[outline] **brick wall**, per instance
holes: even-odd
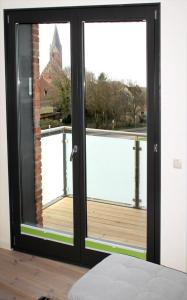
[[[32,26],[32,35],[33,57],[33,110],[34,132],[34,136],[35,158],[35,190],[36,212],[36,221],[37,225],[43,226],[42,207],[42,187],[41,164],[41,139],[40,116],[40,107],[41,103],[40,94],[40,84],[39,57],[39,25],[35,24],[33,25]]]

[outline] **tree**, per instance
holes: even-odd
[[[65,73],[64,73],[59,76],[56,77],[53,82],[58,91],[58,111],[59,109],[63,120],[67,119],[71,114],[71,87],[70,80]]]
[[[131,83],[129,83],[128,90],[130,91],[131,95],[131,96],[129,99],[129,113],[132,119],[134,127],[136,127],[137,119],[138,115],[139,117],[142,110],[143,112],[145,108],[146,98],[145,91],[141,90],[143,89],[137,85],[138,84],[134,85]]]
[[[133,123],[134,128],[136,126],[138,117],[140,118],[141,112],[145,110],[145,91],[146,90],[130,82],[128,86],[121,81],[115,81],[109,80],[103,71],[96,80],[94,74],[90,72],[86,72],[86,117],[87,121],[92,125],[94,121],[94,128],[112,129],[117,128],[123,127],[124,128],[128,125]]]
[[[112,114],[112,118],[113,118],[115,122],[115,126],[117,127],[123,124],[123,126],[126,126],[127,120],[128,107],[129,101],[130,93],[128,89],[124,83],[120,81],[112,81],[110,85],[112,90],[111,89],[111,94],[110,107]]]
[[[86,76],[86,108],[87,116],[93,118],[95,123],[95,128],[100,128],[102,125],[102,127],[107,126],[107,114],[109,94],[109,83],[108,83],[106,75],[103,73],[101,73],[96,81],[94,74],[87,71]]]
[[[102,71],[98,77],[98,81],[107,81],[107,77],[105,73],[103,72]]]

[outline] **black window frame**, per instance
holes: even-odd
[[[83,22],[117,22],[124,21],[129,22],[146,20],[147,24],[147,32],[148,92],[149,103],[148,104],[148,162],[147,175],[149,182],[147,189],[147,194],[149,198],[147,210],[148,211],[147,252],[147,259],[152,262],[160,263],[160,186],[161,170],[160,166],[161,154],[160,127],[161,127],[160,96],[160,4],[135,4],[133,5],[118,5],[46,8],[28,9],[5,10],[4,14],[5,30],[6,78],[7,110],[8,157],[9,167],[10,204],[11,226],[11,234],[12,248],[34,254],[91,266],[107,255],[98,251],[85,249],[86,223],[86,168],[85,151],[84,100],[84,49]],[[19,218],[15,216],[20,213],[19,200],[20,196],[19,177],[20,168],[19,161],[19,142],[18,117],[19,107],[14,103],[16,87],[15,24],[61,23],[62,22],[71,22],[72,59],[71,63],[73,68],[72,81],[73,120],[72,125],[74,129],[73,139],[73,143],[79,146],[79,159],[75,159],[73,165],[73,171],[79,169],[79,176],[74,179],[74,190],[76,191],[74,195],[74,222],[76,253],[71,251],[70,247],[65,247],[63,251],[69,251],[70,256],[62,254],[60,246],[53,242],[40,240],[32,237],[26,237],[24,241],[20,235],[19,225],[20,226]],[[69,258],[74,255],[74,259]]]

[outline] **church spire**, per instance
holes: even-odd
[[[54,33],[52,43],[50,49],[50,60],[52,63],[58,65],[62,70],[62,47],[59,36],[58,30],[56,24],[55,26]]]
[[[52,43],[51,48],[55,48],[55,47],[60,51],[62,51],[62,47],[59,36],[58,30],[56,25],[55,24],[54,36],[53,34],[53,39]]]

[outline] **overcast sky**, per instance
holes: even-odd
[[[125,82],[132,81],[137,83],[141,86],[146,86],[146,22],[131,22],[126,23],[85,23],[85,65],[87,70],[95,73],[96,77],[103,71],[109,78],[115,80],[122,80]],[[55,24],[42,24],[40,27],[40,70],[41,72],[49,61],[49,51],[53,36]],[[62,46],[62,56],[63,68],[70,65],[70,24],[58,24],[57,26]]]

